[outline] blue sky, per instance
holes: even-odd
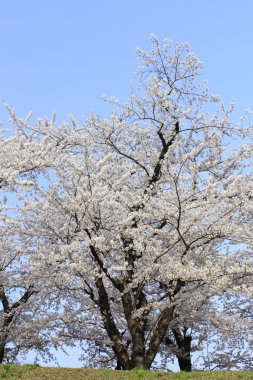
[[[168,37],[177,42],[188,41],[192,49],[205,64],[204,77],[208,79],[211,90],[223,96],[227,103],[235,97],[237,104],[236,112],[238,116],[247,108],[253,108],[253,1],[246,0],[115,0],[0,0],[1,9],[0,18],[0,101],[4,100],[17,110],[18,115],[23,116],[34,108],[37,116],[50,116],[53,110],[57,112],[59,121],[67,119],[67,114],[71,113],[79,120],[88,117],[90,110],[103,116],[107,114],[107,107],[99,97],[104,94],[112,95],[123,99],[129,95],[131,75],[136,69],[135,47],[149,49],[149,38],[152,32],[161,38]],[[80,365],[74,358],[79,354],[75,352],[69,360],[60,354],[59,358],[61,365],[70,366]],[[7,118],[4,108],[0,106],[0,121]]]

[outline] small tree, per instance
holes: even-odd
[[[109,99],[116,107],[108,121],[93,115],[81,126],[63,127],[58,145],[66,150],[59,155],[52,184],[44,189],[38,189],[35,195],[28,199],[21,212],[25,233],[30,246],[35,247],[34,260],[43,258],[46,268],[50,265],[54,268],[53,282],[63,295],[64,323],[60,336],[90,342],[94,350],[100,349],[100,361],[114,362],[121,369],[150,368],[166,337],[167,332],[170,328],[177,343],[184,344],[187,334],[182,338],[176,321],[185,321],[194,310],[199,310],[199,317],[205,318],[201,305],[224,292],[237,292],[232,287],[234,276],[252,276],[250,254],[242,250],[241,244],[249,241],[247,225],[241,223],[240,209],[249,198],[252,176],[248,168],[251,155],[251,146],[241,143],[246,138],[251,138],[249,129],[231,122],[232,104],[226,109],[221,99],[197,82],[201,67],[200,61],[189,51],[188,46],[166,42],[161,46],[156,37],[152,37],[153,50],[149,53],[138,50],[138,55],[142,62],[137,89],[123,105],[113,98]],[[207,114],[208,107],[218,109],[212,115]],[[218,313],[212,317],[219,323]]]

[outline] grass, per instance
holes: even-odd
[[[101,370],[95,369],[81,369],[59,368],[42,367],[32,364],[21,366],[5,364],[6,365],[0,365],[0,379],[25,380],[240,380],[253,380],[253,372],[247,371],[237,372],[233,371],[211,372],[173,373],[167,373],[146,371],[142,370],[124,371]]]

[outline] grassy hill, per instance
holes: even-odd
[[[138,370],[128,371],[115,371],[109,370],[87,369],[52,368],[48,367],[42,367],[34,365],[26,365],[22,366],[10,365],[0,365],[0,379],[27,380],[105,380],[224,380],[253,380],[253,372],[234,372],[230,371],[218,372],[207,372],[177,373],[176,374],[170,373],[154,372]]]

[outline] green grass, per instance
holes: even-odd
[[[0,365],[0,379],[25,380],[224,380],[253,380],[253,372],[237,372],[233,371],[213,372],[199,372],[185,373],[183,372],[174,374],[170,373],[154,372],[141,370],[125,371],[100,370],[96,369],[81,369],[59,368],[41,367],[37,365],[30,364],[22,366],[12,365]]]

